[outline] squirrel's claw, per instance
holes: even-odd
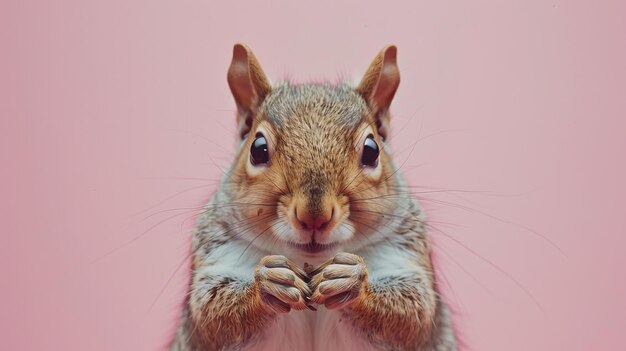
[[[367,269],[363,258],[357,255],[341,252],[334,257],[316,268],[309,271],[312,276],[309,286],[312,292],[311,301],[318,304],[324,304],[327,308],[332,309],[344,307],[358,297],[367,283]]]
[[[284,313],[288,312],[292,309],[299,310],[310,308],[309,304],[311,291],[307,283],[309,279],[303,269],[297,266],[285,257],[280,255],[273,255],[271,256],[265,256],[255,270],[254,278],[259,290],[262,300],[273,310],[278,313]]]

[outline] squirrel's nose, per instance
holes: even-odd
[[[298,207],[294,208],[295,216],[297,220],[304,230],[318,230],[323,229],[332,221],[334,213],[334,208],[332,207],[327,210],[320,213],[311,213],[310,211],[302,210],[298,211]]]

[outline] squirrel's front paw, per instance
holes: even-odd
[[[259,288],[261,297],[265,304],[275,312],[284,313],[288,312],[292,309],[301,310],[307,308],[311,291],[307,284],[309,278],[303,269],[295,265],[285,257],[280,255],[272,255],[270,256],[265,256],[257,267],[254,275],[255,283]]]
[[[310,287],[313,292],[311,299],[314,303],[323,304],[330,309],[336,309],[341,308],[349,304],[362,293],[367,284],[367,269],[363,258],[357,255],[341,252],[317,268],[307,272],[311,277]]]

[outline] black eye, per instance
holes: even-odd
[[[250,153],[250,161],[253,165],[257,165],[266,164],[269,162],[269,156],[267,140],[261,133],[257,133],[254,141],[251,146]]]
[[[363,152],[361,158],[361,164],[365,166],[374,167],[378,166],[379,149],[378,144],[374,141],[373,135],[369,135],[364,141]]]

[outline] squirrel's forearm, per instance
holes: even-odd
[[[414,276],[390,276],[378,279],[366,285],[359,296],[344,312],[352,321],[354,326],[361,332],[363,336],[368,337],[374,342],[396,350],[420,350],[429,344],[433,336],[434,322],[436,312],[437,298],[430,279],[416,275]]]
[[[202,277],[196,280],[189,297],[189,328],[186,332],[192,344],[198,344],[204,347],[211,344],[216,350],[228,345],[234,346],[243,344],[251,339],[267,326],[267,322],[276,314],[266,307],[261,299],[258,286],[252,281],[243,281],[228,277],[221,276],[219,277]]]

